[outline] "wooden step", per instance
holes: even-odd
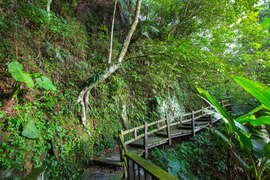
[[[167,143],[168,139],[169,138],[164,138],[157,136],[149,136],[147,139],[148,144],[148,148],[150,148],[163,144]],[[144,147],[144,139],[140,139],[136,141],[134,141],[133,143],[129,144],[134,147]]]
[[[120,153],[118,152],[111,152],[113,153],[109,153],[105,155],[99,157],[93,160],[96,164],[111,166],[121,166],[123,165],[121,161],[120,160]],[[143,155],[144,151],[144,149],[128,146],[128,148],[127,146],[129,152],[132,152],[137,154],[141,156]]]
[[[192,134],[192,130],[190,129],[171,129],[170,132],[172,138],[178,137],[185,136]],[[165,130],[163,131],[157,132],[157,135],[165,137],[169,136],[167,134],[167,131]]]
[[[211,117],[202,117],[198,119],[195,120],[198,121],[210,121],[211,119]]]
[[[195,124],[195,126],[207,125],[209,122],[201,121],[197,121],[196,119]],[[180,126],[192,126],[192,122],[187,122],[189,123],[184,123]]]

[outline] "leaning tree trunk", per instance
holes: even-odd
[[[108,78],[115,72],[117,71],[122,64],[128,48],[132,37],[136,29],[137,25],[139,21],[139,17],[141,8],[142,0],[137,0],[135,17],[130,29],[124,42],[116,63],[110,65],[100,76],[97,81],[90,84],[81,91],[80,93],[77,101],[80,103],[82,112],[81,113],[81,119],[83,124],[86,129],[88,129],[88,134],[91,135],[91,132],[89,131],[87,119],[87,112],[89,109],[89,97],[91,89],[95,88],[96,87],[101,83],[105,81]],[[93,125],[89,126],[93,128]]]

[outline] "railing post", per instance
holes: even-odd
[[[229,105],[226,110],[231,113],[232,111],[232,103],[230,98],[229,97],[228,102]]]
[[[211,114],[211,112],[210,112],[209,117],[210,125],[213,125],[213,116]],[[211,106],[209,106],[209,110],[212,111],[214,111],[214,108]]]
[[[134,137],[136,140],[137,136],[137,129],[135,129],[134,132]]]
[[[194,137],[195,135],[196,132],[195,131],[195,124],[194,111],[192,111],[192,133]]]
[[[147,122],[145,122],[144,129],[144,144],[145,154],[144,155],[146,160],[148,157],[148,141],[147,143],[148,139],[148,126]]]
[[[124,166],[124,176],[126,179],[128,175],[128,171],[129,165],[127,159],[125,155],[127,151],[127,150],[124,140],[123,130],[120,130],[119,135],[120,147],[119,145],[120,149],[120,161],[123,162]]]
[[[170,129],[170,123],[167,115],[166,114],[166,118],[167,132],[169,146],[173,145],[172,144],[171,136]]]

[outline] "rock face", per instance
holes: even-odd
[[[158,108],[158,112],[160,112],[161,116],[161,118],[165,118],[166,116],[170,119],[173,119],[173,117],[178,117],[182,114],[185,113],[184,106],[184,105],[179,102],[176,96],[171,96],[161,102]]]
[[[109,27],[111,23],[114,4],[113,1],[97,0],[92,0],[90,1],[80,1],[77,6],[76,16],[83,22],[86,24],[90,22],[93,23],[95,22],[100,24],[100,23],[108,26]],[[120,20],[119,9],[117,9],[116,18],[115,22],[118,23],[119,23]]]

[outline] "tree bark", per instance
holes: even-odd
[[[123,61],[130,43],[132,37],[136,29],[137,25],[139,21],[139,17],[141,8],[142,0],[137,0],[135,17],[127,36],[123,44],[123,46],[118,57],[118,61],[114,64],[111,65],[105,70],[97,81],[90,84],[81,91],[78,98],[77,103],[78,101],[81,105],[82,112],[81,113],[81,119],[83,124],[86,129],[88,129],[88,134],[91,134],[88,127],[87,117],[87,113],[89,106],[89,97],[91,89],[95,88],[96,87],[101,83],[105,81],[108,78],[115,72],[118,70],[121,65]],[[92,124],[91,127],[93,127]]]
[[[47,12],[51,12],[50,11],[52,0],[48,0],[47,3],[47,9],[46,7]]]
[[[108,63],[111,64],[112,60],[112,56],[113,42],[114,25],[115,23],[115,16],[117,5],[118,0],[115,0],[114,8],[113,15],[112,23],[111,30],[111,34],[110,45],[109,56]]]

